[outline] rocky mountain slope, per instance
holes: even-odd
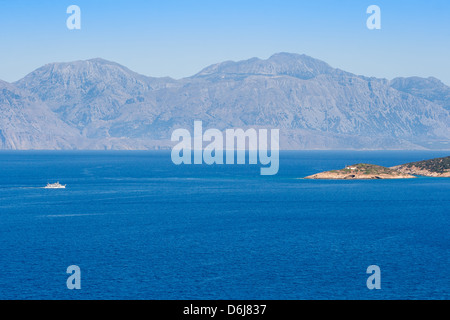
[[[71,127],[58,118],[48,107],[45,103],[36,98],[31,94],[5,82],[0,81],[0,149],[73,149],[82,144],[82,140],[81,136],[77,130]]]
[[[449,88],[436,79],[396,79],[392,81],[355,75],[332,67],[322,61],[303,55],[281,53],[264,60],[255,58],[246,61],[221,63],[208,67],[191,77],[178,80],[167,78],[153,78],[140,75],[116,63],[100,59],[49,64],[40,68],[13,84],[0,83],[0,149],[141,149],[166,148],[170,146],[170,137],[173,130],[180,127],[192,129],[194,120],[203,120],[204,128],[212,127],[217,129],[260,127],[280,129],[281,149],[450,149],[450,133]]]
[[[432,77],[427,78],[413,77],[408,78],[396,78],[391,81],[391,87],[392,87],[400,91],[405,92],[426,100],[437,103],[443,106],[448,110],[450,110],[450,88],[437,79]]]

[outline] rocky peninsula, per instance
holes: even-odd
[[[346,180],[361,180],[384,179],[405,179],[416,178],[415,176],[408,173],[404,173],[397,170],[381,166],[369,164],[355,164],[357,165],[347,166],[345,169],[328,171],[312,175],[304,178],[307,179]]]
[[[438,158],[405,164],[393,167],[391,169],[407,174],[424,176],[435,177],[450,177],[450,156],[442,158]]]

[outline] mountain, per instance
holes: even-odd
[[[145,100],[144,96],[150,91],[158,87],[159,80],[145,77],[115,63],[100,59],[93,59],[86,61],[79,61],[71,63],[57,63],[44,66],[31,73],[16,83],[18,88],[28,90],[45,103],[64,121],[80,129],[86,128],[90,123],[117,119],[123,112],[123,107],[135,100],[141,101]]]
[[[300,55],[285,53],[278,53],[266,60],[255,58],[249,60],[237,62],[229,61],[222,63],[216,64],[206,68],[196,75],[197,77],[220,74],[221,75],[229,74],[240,75],[268,75],[277,76],[284,75],[306,80],[311,79],[321,74],[328,74],[332,73],[334,69],[324,62],[305,55]]]
[[[176,80],[169,78],[151,78],[136,73],[116,63],[100,59],[45,65],[13,84],[2,82],[0,88],[0,107],[2,111],[0,126],[3,138],[0,149],[140,149],[169,148],[172,131],[177,128],[192,129],[194,120],[203,120],[204,127],[217,129],[260,127],[280,129],[280,141],[282,149],[449,149],[450,121],[448,87],[435,78],[398,78],[391,81],[355,75],[332,67],[324,62],[305,55],[278,53],[266,60],[255,58],[238,62],[229,61],[207,67],[192,77]],[[50,121],[41,121],[44,115]],[[3,115],[13,113],[9,118]]]
[[[0,81],[0,149],[75,149],[82,141],[78,131],[63,122],[43,103],[28,92],[21,90],[10,84]]]
[[[433,77],[426,78],[414,77],[407,78],[396,78],[391,81],[391,87],[392,87],[400,91],[408,93],[413,95],[427,100],[433,102],[437,103],[443,106],[448,110],[450,110],[450,88],[444,84],[439,80]]]

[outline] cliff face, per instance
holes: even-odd
[[[149,149],[170,146],[170,137],[173,130],[180,127],[192,129],[194,120],[203,120],[205,130],[209,127],[221,129],[257,127],[280,128],[281,149],[450,149],[450,114],[448,109],[447,86],[430,80],[425,87],[406,80],[390,82],[386,80],[359,76],[334,68],[319,60],[303,55],[280,53],[266,60],[254,59],[238,62],[224,62],[206,68],[194,76],[179,80],[145,77],[115,63],[100,59],[67,63],[50,64],[36,70],[14,84],[1,83],[0,90],[0,149],[82,149]]]
[[[391,168],[406,174],[410,174],[423,176],[438,177],[450,177],[450,155],[449,157],[439,158],[411,163],[406,164],[393,167]]]
[[[368,164],[356,164],[340,170],[334,170],[320,173],[306,177],[304,179],[320,179],[335,180],[333,179],[342,180],[357,180],[380,179],[406,179],[415,178],[415,176],[405,173],[400,172],[392,169],[380,166]]]

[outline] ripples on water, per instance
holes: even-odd
[[[450,235],[449,203],[450,179],[424,178],[394,181],[313,181],[297,179],[314,173],[360,162],[389,166],[448,154],[443,153],[403,152],[282,152],[279,175],[272,177],[259,176],[259,166],[174,166],[168,152],[19,152],[1,152],[0,157],[0,299],[24,298],[41,299],[364,299],[449,299],[448,273]],[[82,291],[69,291],[66,287],[66,268],[74,263],[82,269]],[[366,268],[374,263],[382,269],[382,291],[369,291],[366,287]],[[54,180],[68,185],[66,190],[47,190],[41,188]]]

